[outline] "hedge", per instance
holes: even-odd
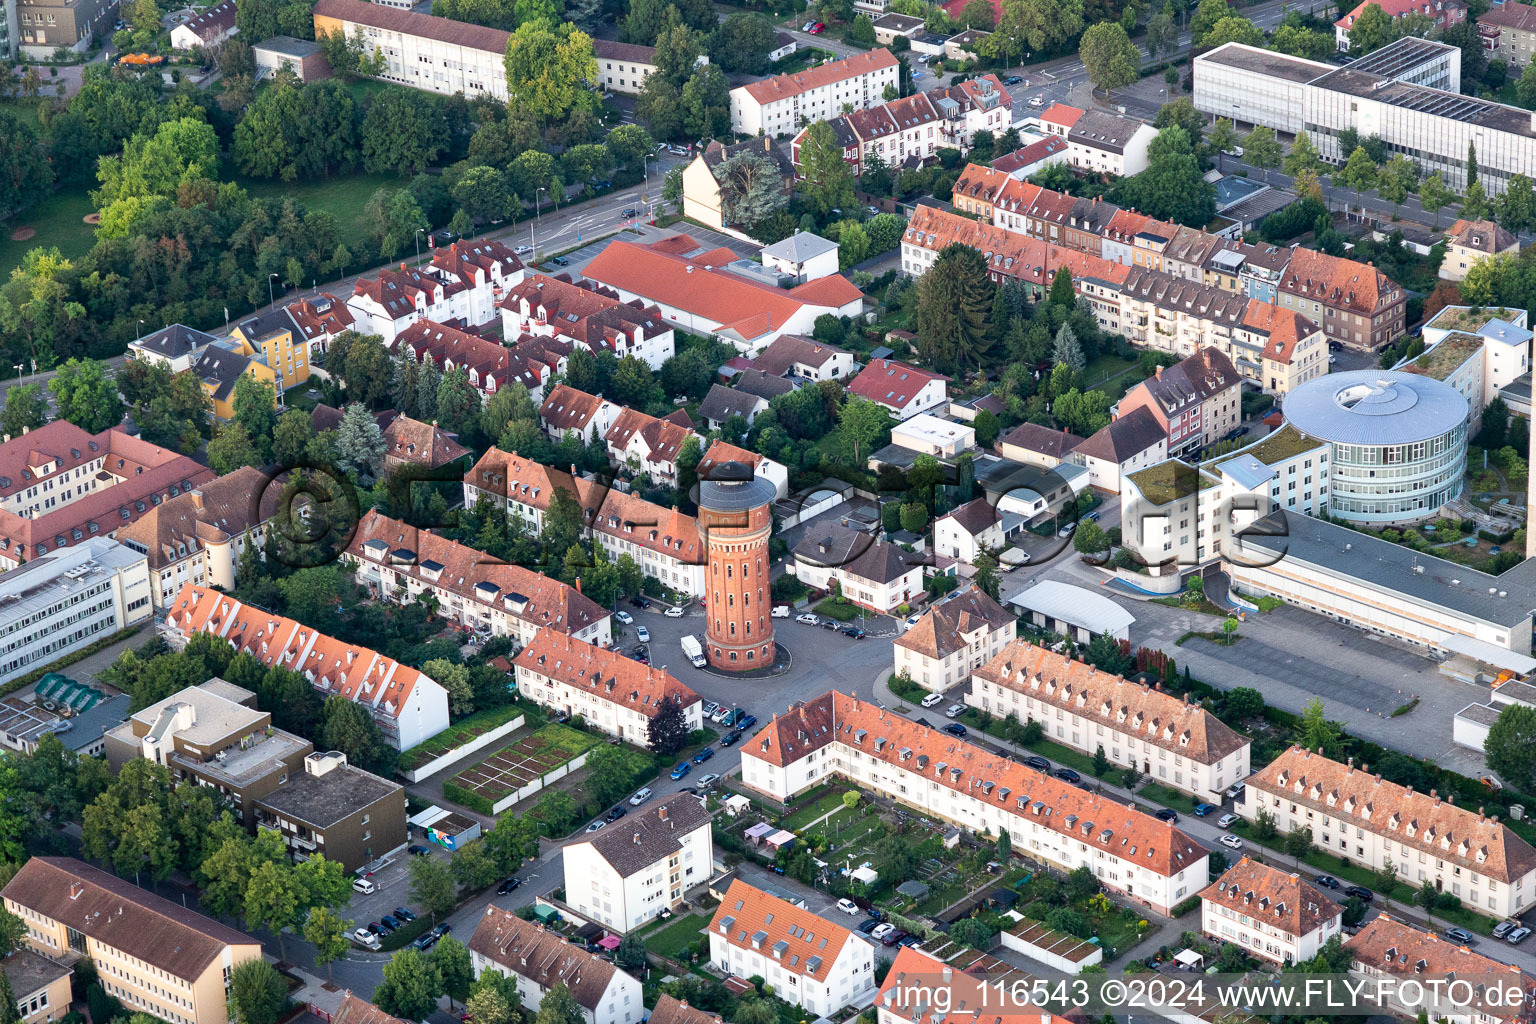
[[[490,815],[494,813],[492,801],[450,781],[444,781],[443,786],[443,794],[445,798],[486,815]]]
[[[0,686],[0,696],[8,695],[36,682],[48,673],[58,671],[88,656],[135,635],[143,628],[140,624],[95,641],[85,647],[69,653],[48,665],[37,668]]]
[[[447,729],[400,754],[396,765],[401,770],[411,770],[454,748],[506,723],[518,715],[528,713],[520,703],[514,701],[507,705],[478,712],[450,725]]]
[[[1201,904],[1201,899],[1199,895],[1189,897],[1172,908],[1171,915],[1175,919],[1199,908]]]

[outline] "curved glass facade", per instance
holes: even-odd
[[[1404,444],[1378,445],[1332,442],[1330,511],[1342,519],[1365,523],[1389,523],[1424,519],[1434,515],[1441,505],[1461,495],[1466,460],[1466,426],[1465,422],[1434,438]]]

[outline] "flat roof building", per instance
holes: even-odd
[[[289,782],[255,801],[257,825],[279,832],[293,855],[299,860],[316,853],[339,863],[350,873],[405,845],[408,840],[404,787],[348,764],[345,754],[335,751],[310,753],[303,761],[303,770]]]

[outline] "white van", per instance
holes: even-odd
[[[360,877],[355,879],[352,885],[353,891],[366,895],[370,895],[378,891],[378,886],[369,879]]]
[[[771,617],[776,618],[788,618],[791,613],[791,607],[786,604],[774,605],[771,611]]]

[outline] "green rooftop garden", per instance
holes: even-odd
[[[1272,465],[1323,446],[1326,442],[1309,438],[1287,423],[1259,441],[1210,463],[1214,467],[1239,456],[1250,455],[1265,465]]]
[[[1469,359],[1477,355],[1483,347],[1483,338],[1459,331],[1448,335],[1440,342],[1414,359],[1411,363],[1398,367],[1401,371],[1423,375],[1444,381]]]
[[[1518,317],[1521,311],[1504,307],[1448,306],[1443,309],[1431,320],[1426,324],[1426,328],[1440,329],[1475,333],[1480,330],[1492,319],[1511,321]]]
[[[1220,481],[1179,460],[1169,460],[1133,474],[1127,478],[1135,484],[1147,501],[1159,506],[1166,504],[1197,491],[1217,486]]]

